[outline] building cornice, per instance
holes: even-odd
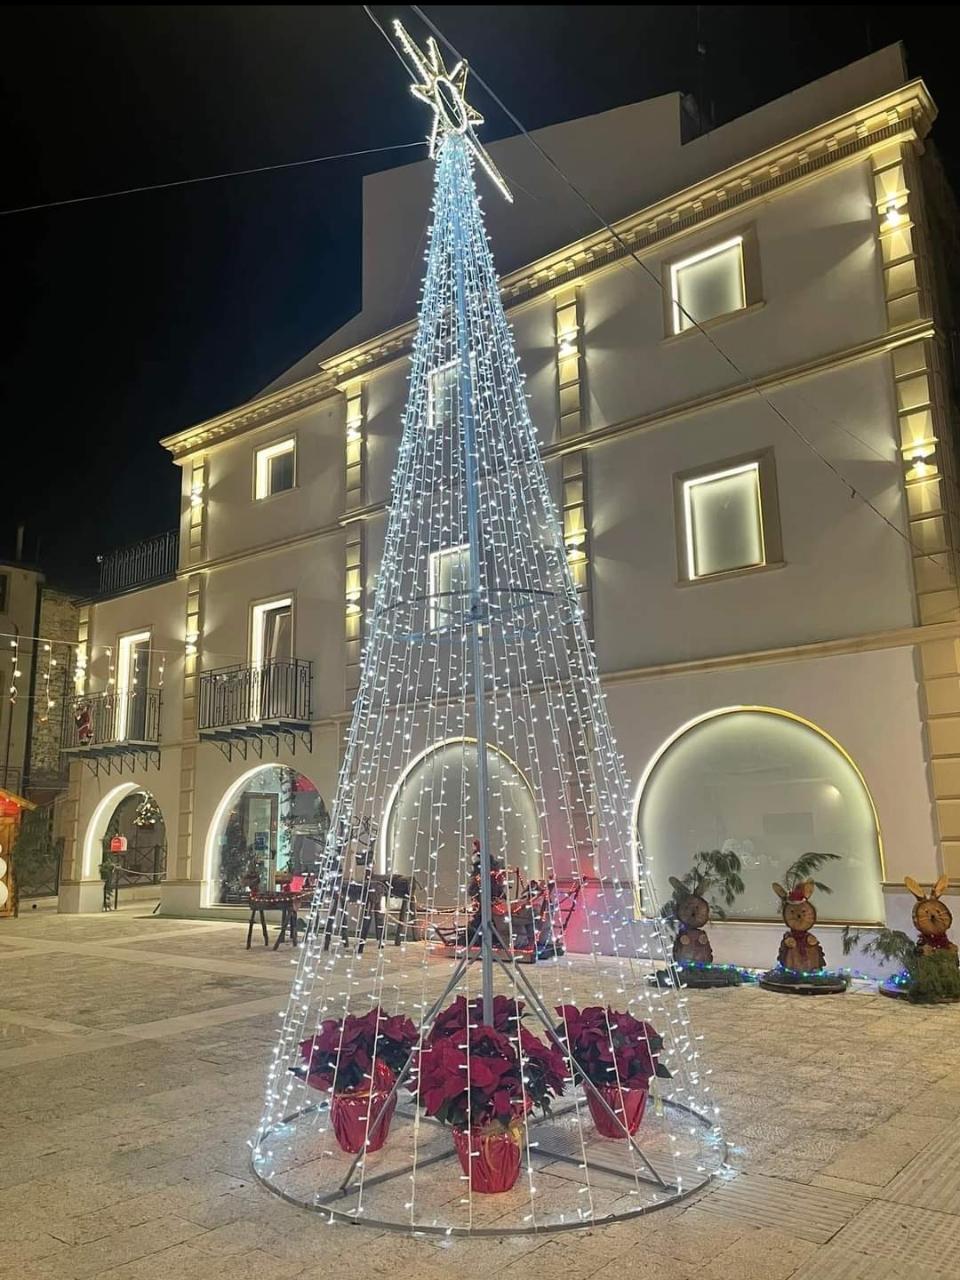
[[[925,319],[918,323],[885,333],[867,342],[839,350],[800,365],[788,366],[759,377],[632,418],[626,419],[540,446],[544,461],[560,457],[566,453],[592,449],[638,432],[657,429],[677,420],[695,415],[759,392],[767,392],[804,378],[888,353],[898,347],[938,335],[933,321]],[[185,579],[196,573],[212,571],[247,560],[275,554],[337,534],[352,524],[378,518],[387,511],[388,502],[379,501],[343,512],[335,521],[268,543],[240,549],[222,556],[198,562],[177,572],[177,579]]]
[[[935,106],[922,80],[915,80],[886,95],[794,137],[612,224],[613,232],[604,228],[502,278],[501,289],[504,305],[511,309],[661,244],[782,189],[896,141],[926,136],[936,116]],[[415,329],[414,319],[328,359],[315,375],[160,440],[177,462],[184,462],[193,454],[335,394],[344,383],[367,374],[408,353]]]
[[[910,626],[765,650],[748,651],[601,673],[600,678],[603,685],[627,684],[652,679],[676,677],[763,665],[775,665],[791,662],[853,655],[916,646],[935,640],[956,641],[960,635],[960,622],[951,620],[943,623]]]
[[[934,322],[927,318],[897,330],[887,331],[866,342],[832,352],[802,364],[786,366],[754,378],[636,416],[540,445],[540,454],[544,461],[595,448],[635,433],[658,429],[678,420],[702,413],[749,396],[768,392],[800,380],[885,354],[901,346],[938,335]],[[387,510],[388,502],[380,501],[343,513],[338,520],[341,526],[378,517]]]
[[[601,686],[630,685],[652,680],[736,670],[795,662],[805,662],[915,647],[937,640],[960,641],[960,621],[952,620],[941,623],[926,625],[913,625],[768,649],[738,652],[639,667],[598,672]],[[352,711],[346,710],[329,716],[323,723],[350,723]],[[542,688],[542,680],[525,686],[527,692]],[[410,706],[412,702],[392,703],[391,708],[403,705]],[[472,695],[467,695],[466,703],[472,702]]]

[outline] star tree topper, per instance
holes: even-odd
[[[396,20],[393,28],[415,77],[411,90],[414,96],[432,108],[433,118],[429,141],[429,156],[434,158],[438,139],[447,134],[457,134],[463,137],[467,145],[488,176],[509,203],[513,197],[501,173],[476,136],[474,126],[483,124],[483,116],[465,100],[465,92],[468,70],[467,62],[460,60],[449,72],[445,66],[434,37],[427,37],[427,56],[416,46],[400,21]]]

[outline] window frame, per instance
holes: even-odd
[[[249,664],[251,668],[262,669],[266,664],[263,654],[263,625],[265,616],[270,610],[288,606],[290,611],[291,662],[296,661],[296,594],[292,591],[286,591],[251,601],[249,607],[248,632],[248,644]]]
[[[434,382],[440,375],[459,368],[461,362],[458,355],[442,364],[434,366],[427,371],[427,394],[426,417],[426,431],[434,431],[438,425],[435,415],[435,408],[436,398],[434,390]],[[457,395],[459,395],[459,389],[457,385]]]
[[[298,488],[298,441],[296,432],[273,440],[266,444],[253,447],[253,498],[255,502],[264,502],[287,494]],[[271,468],[270,463],[273,458],[288,454],[292,454],[292,481],[289,487],[273,491],[269,490]],[[266,491],[261,492],[261,477],[265,480]]]
[[[680,586],[709,583],[735,576],[742,576],[782,567],[784,563],[774,449],[769,447],[684,470],[674,475],[674,498],[678,579]],[[733,567],[706,574],[696,574],[696,550],[689,492],[698,482],[702,483],[752,469],[756,471],[762,562]]]
[[[703,328],[740,316],[763,304],[758,244],[755,226],[751,224],[731,229],[722,236],[716,235],[708,239],[701,238],[665,260],[663,266],[664,328],[666,339],[680,339]],[[678,282],[679,273],[684,267],[694,265],[737,244],[740,248],[740,270],[743,305],[683,327],[684,317],[680,310]]]
[[[469,576],[469,543],[460,543],[438,548],[429,553],[428,582],[429,594],[428,629],[431,633],[444,630],[451,624],[438,620],[442,607],[438,602],[441,584],[441,567],[443,559],[457,553],[466,553],[466,565]]]
[[[668,764],[673,750],[713,724],[720,726],[744,715],[776,718],[785,723],[792,722],[795,728],[807,730],[835,752],[848,766],[867,803],[873,846],[872,852],[876,857],[876,886],[881,890],[887,879],[884,839],[874,797],[858,762],[850,752],[820,724],[780,707],[762,704],[734,704],[707,711],[686,722],[664,739],[648,763],[638,787],[634,811],[634,832],[636,841],[649,845],[653,842],[652,832],[644,826],[645,807],[650,801],[652,788],[663,765]],[[743,915],[741,902],[729,916],[730,924],[765,924],[780,920],[778,915]],[[826,915],[825,911],[821,913],[822,921],[835,925],[847,924],[873,928],[879,922],[875,919],[834,914]],[[835,774],[832,783],[842,797],[852,794],[849,790],[837,788]],[[663,860],[669,862],[669,854]]]
[[[131,691],[135,685],[139,685],[140,678],[133,676],[131,666],[138,647],[144,641],[148,645],[146,667],[142,687],[145,699],[149,694],[153,662],[153,626],[143,626],[137,629],[117,634],[115,653],[116,657],[114,684],[115,692],[116,738],[118,742],[128,741],[131,724]]]

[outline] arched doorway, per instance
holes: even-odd
[[[413,760],[402,775],[387,804],[379,849],[379,870],[415,879],[421,887],[421,895],[439,907],[451,907],[461,903],[470,871],[473,839],[478,835],[477,798],[477,747],[473,740],[455,739],[436,744]],[[503,752],[487,747],[491,851],[509,867],[517,867],[526,879],[541,878],[543,869],[540,826],[534,794],[519,768]]]
[[[329,825],[327,807],[315,784],[308,777],[285,765],[263,765],[246,772],[224,795],[211,823],[206,850],[206,905],[236,905],[246,903],[249,887],[255,882],[262,888],[275,886],[278,875],[312,871],[319,857]]]
[[[662,745],[648,766],[639,786],[636,819],[637,836],[652,868],[653,881],[661,901],[670,894],[668,876],[683,876],[700,850],[731,849],[741,858],[746,889],[730,912],[731,919],[762,920],[777,916],[771,885],[800,853],[815,851],[839,854],[842,860],[828,865],[821,876],[834,892],[817,897],[820,920],[873,923],[883,919],[881,840],[875,807],[861,773],[848,753],[822,729],[794,714],[774,708],[745,706],[717,709],[682,727]]]
[[[89,879],[95,877],[112,840],[119,836],[126,845],[119,856],[121,867],[119,886],[147,886],[160,883],[166,872],[167,838],[165,821],[160,807],[152,793],[134,783],[123,783],[112,789],[97,805],[88,825],[83,848],[83,877]]]
[[[166,872],[167,842],[165,822],[159,806],[151,793],[142,789],[137,789],[122,797],[108,820],[102,840],[103,853],[108,851],[112,838],[119,835],[127,844],[120,858],[119,886],[139,887],[159,884]]]

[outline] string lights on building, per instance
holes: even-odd
[[[10,640],[11,656],[11,681],[8,692],[11,706],[16,704],[18,696],[18,682],[22,674],[19,666],[20,656],[20,636],[15,636]]]

